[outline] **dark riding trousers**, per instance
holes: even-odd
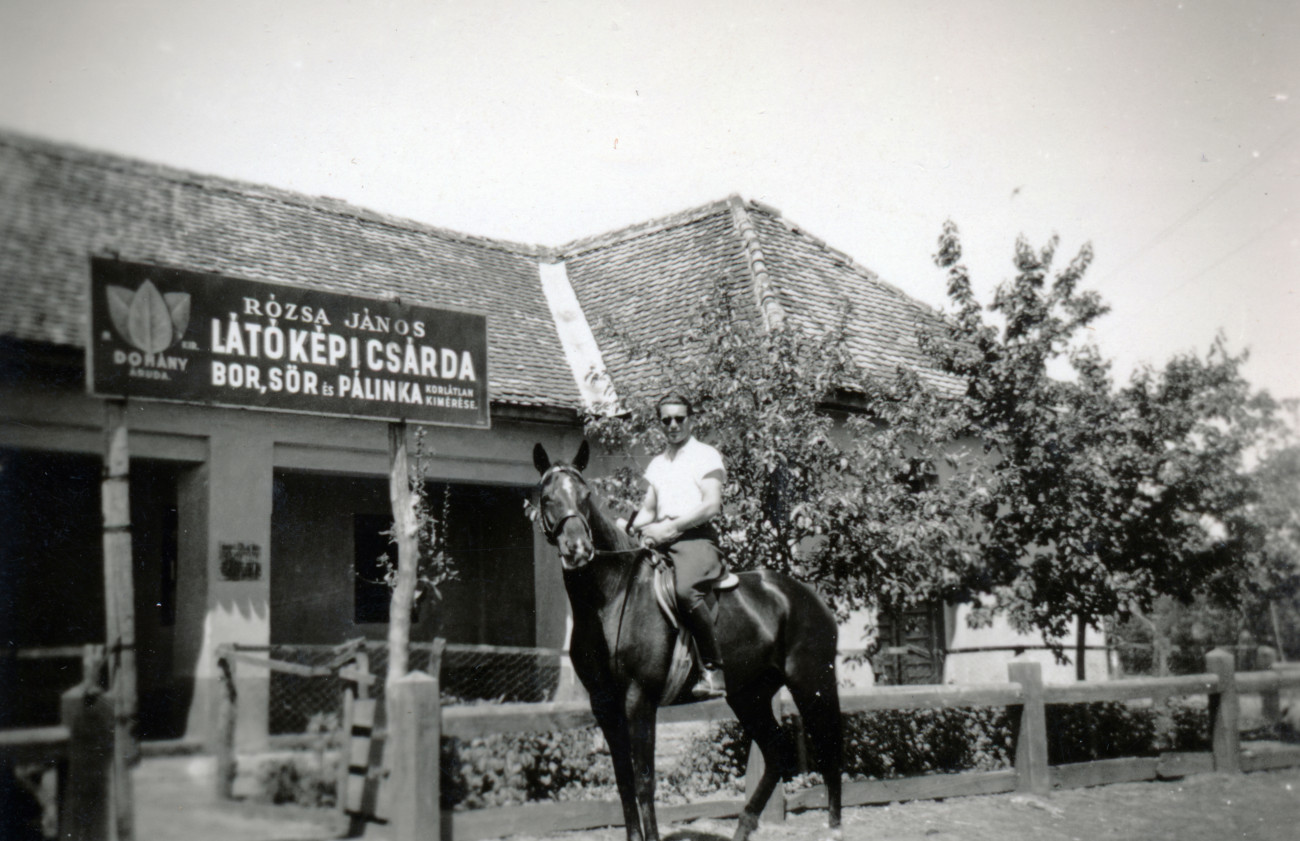
[[[687,612],[702,604],[712,582],[721,576],[723,572],[716,529],[710,523],[690,529],[675,540],[661,547],[672,561],[676,572],[676,593],[679,605]]]

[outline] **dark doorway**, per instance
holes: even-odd
[[[391,511],[385,479],[278,471],[275,479],[271,572],[271,644],[335,644],[359,635],[380,639],[385,638],[390,597],[381,556],[395,553],[386,533],[391,526]],[[412,641],[428,641],[439,635],[451,642],[531,647],[537,639],[532,526],[522,512],[526,489],[500,486],[428,483],[429,501],[445,530],[447,546],[458,576],[440,588],[440,596],[421,601],[412,628]]]
[[[87,455],[0,449],[0,612],[0,727],[35,726],[59,721],[59,694],[82,681],[80,645],[104,642],[104,597],[100,495],[102,459]],[[176,466],[161,462],[133,460],[131,466],[131,503],[140,735],[144,738],[164,738],[179,734],[171,722],[185,715],[173,709],[174,688],[171,643],[175,614],[177,535]]]

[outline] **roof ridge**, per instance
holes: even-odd
[[[741,240],[741,248],[752,278],[755,301],[765,326],[769,330],[781,327],[785,320],[785,311],[780,301],[776,286],[767,270],[759,235],[750,217],[746,203],[738,194],[728,198],[732,213],[732,219]]]
[[[162,179],[183,186],[236,195],[246,198],[279,203],[391,228],[433,235],[454,242],[536,258],[546,256],[551,250],[546,247],[468,234],[402,217],[377,211],[336,198],[320,195],[315,196],[283,188],[194,171],[67,143],[50,140],[0,128],[0,145],[125,174]]]
[[[587,237],[577,239],[553,249],[548,249],[549,256],[556,260],[562,260],[595,250],[676,227],[681,227],[727,209],[735,195],[671,214]]]

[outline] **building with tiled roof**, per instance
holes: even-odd
[[[573,409],[579,395],[562,355],[550,311],[537,280],[537,260],[543,249],[457,233],[375,213],[339,201],[201,175],[0,133],[0,338],[83,349],[87,330],[87,255],[109,255],[124,260],[380,297],[400,296],[438,307],[489,313],[490,396],[496,404]]]
[[[891,379],[900,367],[912,369],[939,388],[952,391],[956,381],[934,369],[916,341],[921,332],[943,326],[938,312],[879,279],[875,274],[782,217],[777,209],[735,196],[684,212],[563,246],[556,253],[589,320],[609,328],[600,347],[611,380],[620,392],[655,378],[644,358],[630,354],[627,347],[648,345],[687,331],[717,283],[731,295],[737,315],[763,327],[779,323],[820,334],[847,313],[844,339],[867,375]]]
[[[624,343],[662,340],[685,331],[716,282],[729,290],[743,319],[820,330],[849,306],[848,342],[866,371],[886,377],[906,365],[945,388],[953,385],[926,368],[915,338],[940,316],[763,205],[735,197],[562,246],[534,246],[467,235],[367,211],[343,202],[192,173],[0,132],[0,496],[9,524],[0,557],[0,637],[7,646],[52,651],[104,639],[99,492],[104,435],[104,400],[87,392],[87,343],[115,342],[125,360],[141,347],[143,364],[189,354],[195,369],[217,371],[219,318],[189,318],[190,299],[174,290],[118,285],[114,326],[91,329],[94,266],[192,282],[273,284],[269,288],[484,314],[489,425],[427,426],[425,470],[444,504],[461,580],[446,584],[437,610],[420,613],[412,638],[558,650],[564,643],[567,603],[554,553],[519,512],[536,478],[530,451],[539,440],[553,453],[574,453],[582,436],[582,408],[615,393],[634,400],[650,377]],[[387,423],[352,412],[288,414],[232,399],[125,400],[131,459],[132,533],[142,732],[149,739],[207,734],[218,677],[215,653],[220,644],[332,646],[354,637],[385,638],[387,600],[378,561],[389,520]],[[0,679],[0,727],[57,717],[57,693],[69,685],[67,663],[0,657],[0,668],[22,668]],[[242,740],[304,725],[282,717],[278,680],[254,670],[240,674]],[[255,385],[273,366],[252,352],[239,365]],[[333,376],[320,359],[301,367]]]

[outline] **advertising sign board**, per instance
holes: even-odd
[[[101,258],[92,259],[90,339],[88,343],[88,385],[94,395],[484,428],[489,426],[486,316],[399,302]]]

